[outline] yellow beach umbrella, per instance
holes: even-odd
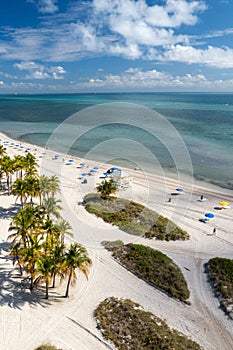
[[[220,205],[224,207],[229,205],[229,203],[225,201],[222,201],[218,203],[220,204]]]

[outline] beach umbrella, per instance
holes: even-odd
[[[184,194],[185,193],[183,189],[181,188],[176,188],[177,193],[182,194]]]
[[[99,167],[95,166],[97,167],[95,167],[92,169],[99,170]]]
[[[88,173],[82,173],[82,175],[81,173],[82,177],[88,176]]]
[[[228,206],[229,204],[229,203],[225,201],[223,201],[219,202],[220,205],[224,207]]]
[[[90,172],[95,173],[99,171],[96,169],[92,169]]]
[[[109,170],[116,171],[121,170],[117,167],[113,167]]]
[[[206,213],[205,216],[206,218],[211,219],[215,217],[216,216],[212,213]]]
[[[82,167],[85,167],[85,163],[80,163],[81,168]]]
[[[75,160],[71,159],[67,161],[70,163],[74,163],[74,161]]]

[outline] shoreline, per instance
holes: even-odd
[[[233,200],[233,194],[232,189],[227,187],[223,187],[213,182],[209,182],[204,179],[199,179],[198,177],[192,176],[182,173],[182,178],[185,180],[182,182],[190,188],[190,184],[196,189],[195,192],[200,194],[204,191],[216,193],[216,197],[221,197],[221,191],[225,195],[230,199]],[[46,150],[46,146],[41,146],[27,142],[22,140],[14,139],[9,136],[1,131],[0,132],[0,137],[4,140],[8,140],[11,142],[18,143],[26,146],[32,148],[42,151],[40,152],[46,151],[53,155],[57,154],[57,150],[47,149]],[[59,153],[62,158],[71,158],[77,161],[84,162],[87,164],[95,164],[99,165],[103,167],[102,163],[100,161],[86,158],[82,158],[78,156],[71,154],[67,154]],[[172,182],[178,186],[179,181],[177,178],[177,173],[165,169],[164,174],[165,181]],[[133,176],[140,174],[144,174],[144,171],[138,170],[133,169],[126,166],[118,166],[123,169],[123,170],[133,174]],[[161,178],[161,174],[156,173],[152,173],[148,171],[146,174],[147,177],[152,176],[157,178]],[[115,166],[116,164],[105,163],[105,168],[110,167],[108,168]]]
[[[216,180],[207,179],[201,175],[194,175],[196,174],[189,175],[185,173],[180,173],[182,177],[187,178],[186,182],[190,183],[193,182],[198,186],[206,188],[211,187],[218,189],[226,190],[231,191],[233,190],[232,184],[223,183],[222,184],[220,179]],[[46,145],[45,146],[39,145],[25,141],[20,138],[24,135],[20,135],[18,139],[17,138],[15,139],[2,132],[0,132],[3,136],[4,137],[18,143],[25,144],[31,147],[43,149],[47,146]],[[173,179],[176,178],[177,173],[174,169],[174,171],[169,170],[169,168],[162,168],[163,172],[165,173],[165,177],[169,179]],[[77,155],[69,154],[65,155],[68,157],[68,156],[72,158],[72,157],[78,160],[79,159],[92,163],[96,160],[83,157]],[[115,164],[117,166],[128,171],[133,171],[133,168],[128,167],[127,165],[123,165]],[[54,153],[61,153],[53,149],[49,150]],[[151,169],[147,173],[151,175],[152,171]],[[97,159],[96,163],[101,163],[101,161]],[[153,172],[155,170],[158,174],[158,169],[153,169]],[[108,165],[111,166],[111,164]]]

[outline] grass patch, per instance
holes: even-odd
[[[216,294],[220,301],[220,303],[225,312],[233,319],[233,260],[231,259],[218,257],[208,260],[208,271],[211,283],[214,289]]]
[[[58,348],[50,344],[44,344],[40,346],[35,349],[36,350],[61,350],[63,349],[58,349]]]
[[[201,350],[202,348],[195,342],[176,330],[172,329],[161,319],[149,312],[146,312],[139,304],[127,299],[125,300],[112,297],[101,302],[95,311],[98,327],[101,331],[106,339],[113,342],[117,349],[122,350],[133,350],[138,349],[155,350]]]
[[[143,245],[135,244],[129,244],[125,245],[121,243],[117,244],[116,242],[103,242],[104,247],[111,251],[113,255],[121,264],[141,278],[164,291],[170,296],[174,297],[184,302],[189,303],[187,300],[190,295],[187,285],[187,283],[179,267],[166,255],[159,251]]]
[[[130,234],[143,236],[147,238],[161,240],[184,240],[189,239],[189,234],[174,224],[173,222],[140,204],[135,202],[120,198],[112,197],[111,200],[104,200],[97,194],[87,194],[84,199],[86,211],[96,215],[97,217],[101,217],[104,221],[117,226],[122,230]]]

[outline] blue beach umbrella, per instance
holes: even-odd
[[[90,172],[94,173],[98,172],[98,169],[94,169],[94,167]]]
[[[80,174],[84,177],[89,175],[87,173],[84,173]]]
[[[72,163],[74,163],[74,161],[75,160],[71,159],[67,162]]]
[[[109,170],[115,171],[120,170],[118,167],[113,167]]]
[[[95,167],[92,169],[99,170],[99,167],[95,166],[97,167]]]
[[[176,191],[179,192],[183,192],[185,191],[181,188],[176,188]]]
[[[209,219],[211,219],[215,217],[216,216],[212,213],[206,213],[205,216],[206,217]]]
[[[82,167],[85,167],[85,163],[80,163],[81,168]]]

